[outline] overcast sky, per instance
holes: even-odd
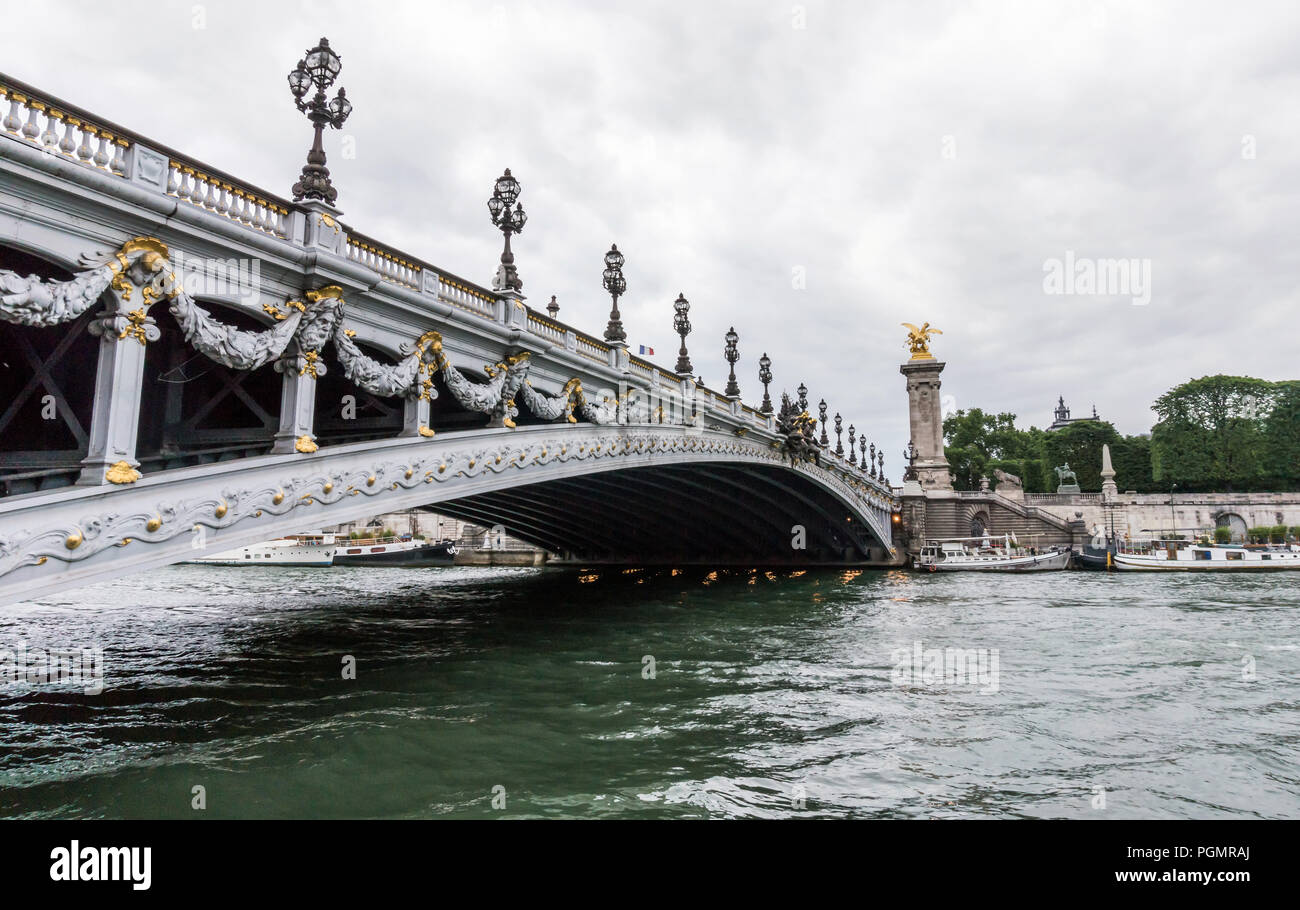
[[[774,394],[803,382],[884,447],[896,481],[907,436],[903,322],[931,322],[945,332],[933,343],[956,406],[1016,412],[1021,426],[1049,424],[1058,394],[1081,416],[1093,406],[1126,434],[1149,430],[1153,398],[1186,378],[1218,372],[1296,379],[1300,211],[1300,3],[1175,3],[679,2],[412,3],[244,2],[3,3],[3,71],[286,197],[310,145],[308,122],[293,108],[285,74],[322,34],[344,59],[341,80],[356,108],[342,132],[327,135],[327,155],[346,223],[399,249],[487,285],[501,248],[485,206],[494,179],[507,165],[521,181],[529,222],[515,249],[526,296],[539,309],[556,293],[564,320],[599,335],[609,312],[600,284],[601,256],[614,240],[627,257],[624,317],[630,344],[655,346],[657,363],[673,368],[672,301],[680,290],[692,301],[690,348],[697,371],[716,389],[726,380],[722,335],[733,323],[741,338],[740,384],[751,404],[761,399],[756,360],[765,350],[773,358]],[[1046,294],[1044,268],[1070,251],[1077,260],[1127,258],[1150,263],[1150,294]],[[343,138],[355,142],[355,158],[341,157]]]

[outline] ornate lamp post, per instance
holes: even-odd
[[[874,478],[876,477],[876,467],[875,463],[876,459],[876,447],[873,442],[870,446],[870,457],[869,461],[870,465],[870,476]]]
[[[864,434],[859,437],[859,445],[861,453],[860,467],[863,473],[867,473],[867,458],[866,454],[867,442]]]
[[[327,125],[340,130],[350,113],[353,105],[346,99],[345,89],[340,88],[333,100],[327,100],[326,90],[332,86],[341,70],[341,58],[330,49],[327,38],[321,38],[317,46],[307,51],[305,56],[288,75],[289,86],[298,110],[305,113],[314,126],[314,141],[299,179],[292,188],[294,201],[317,199],[333,205],[338,193],[331,183],[322,142],[323,129]],[[316,90],[310,102],[303,101],[313,84]]]
[[[918,480],[919,476],[916,470],[915,463],[918,454],[911,439],[903,453],[908,465],[904,473],[904,480]]]
[[[773,406],[770,397],[768,388],[773,378],[771,371],[771,361],[765,351],[759,362],[759,378],[764,388],[764,393],[763,402],[760,408],[760,412],[764,414],[769,415],[773,413]]]
[[[675,312],[673,325],[675,332],[679,335],[681,342],[675,370],[679,377],[688,378],[693,372],[686,345],[686,336],[690,333],[692,328],[688,316],[690,306],[689,301],[680,293],[673,305]]]
[[[626,291],[626,282],[622,272],[622,267],[625,261],[624,257],[617,249],[616,244],[612,244],[610,251],[603,257],[606,267],[603,273],[603,286],[612,296],[612,307],[608,324],[604,333],[604,340],[616,344],[625,344],[626,337],[618,307],[618,298]]]
[[[728,398],[736,398],[740,396],[740,391],[734,370],[734,366],[739,358],[737,345],[738,337],[733,325],[725,336],[725,343],[724,355],[730,366],[729,378],[724,393]]]
[[[528,218],[521,205],[516,201],[522,189],[508,167],[494,185],[493,196],[487,201],[492,223],[502,231],[504,238],[504,246],[497,275],[494,281],[494,289],[522,291],[522,281],[518,278],[510,243],[511,235],[521,233]]]
[[[800,413],[806,413],[808,409],[808,401],[807,396],[808,390],[805,384],[801,383],[797,390],[799,396],[798,400],[800,411]]]
[[[828,447],[829,442],[826,430],[827,420],[827,404],[823,397],[819,402],[819,416],[821,427],[821,431],[819,441],[820,446],[824,448]]]
[[[883,449],[878,454],[878,464],[879,468],[877,477],[883,481],[885,477],[883,465],[884,459]]]
[[[552,295],[550,302],[546,306],[547,311],[551,318],[558,318],[558,313],[560,308],[557,301],[556,295]]]
[[[849,441],[848,452],[849,450],[849,463],[856,466],[857,462],[856,443],[855,435],[856,431],[854,425],[850,424],[848,429]]]
[[[840,413],[836,413],[834,420],[835,431],[837,438],[836,451],[836,455],[843,457],[844,453],[841,436],[842,430],[842,421]]]

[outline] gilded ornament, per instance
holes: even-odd
[[[108,482],[115,484],[130,484],[140,479],[142,474],[125,461],[119,461],[108,468],[105,477]]]
[[[903,326],[909,329],[908,343],[911,354],[911,360],[931,360],[935,359],[928,346],[928,340],[931,335],[943,334],[941,330],[930,327],[928,320],[919,328],[913,324],[904,322]]]

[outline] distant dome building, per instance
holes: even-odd
[[[1082,418],[1071,418],[1069,409],[1065,404],[1062,395],[1058,399],[1058,405],[1054,412],[1054,421],[1046,430],[1055,431],[1063,428],[1073,423],[1086,420],[1101,421],[1094,404],[1091,416]]]

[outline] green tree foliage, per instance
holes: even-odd
[[[1275,392],[1271,408],[1263,425],[1263,477],[1265,486],[1271,489],[1290,490],[1300,488],[1300,381],[1285,381],[1274,384]]]
[[[1300,381],[1270,382],[1249,377],[1213,375],[1176,385],[1152,405],[1159,418],[1150,435],[1121,436],[1109,422],[1082,420],[1051,433],[1037,428],[1017,430],[1014,414],[985,412],[977,408],[959,411],[944,420],[945,450],[957,489],[978,490],[982,476],[992,477],[995,468],[1020,477],[1027,493],[1054,492],[1058,481],[1053,469],[1068,462],[1086,493],[1100,491],[1101,446],[1109,444],[1119,491],[1168,492],[1173,484],[1183,492],[1300,490]]]
[[[1193,491],[1258,489],[1265,476],[1264,420],[1273,408],[1278,392],[1276,384],[1249,377],[1215,375],[1192,380],[1176,387],[1158,398],[1153,407],[1160,419],[1152,430],[1152,460],[1155,479],[1166,487],[1176,483],[1181,489]]]
[[[981,476],[988,476],[992,480],[995,468],[1020,477],[1027,492],[1045,492],[1040,465],[1043,455],[1044,431],[1035,428],[1020,430],[1015,427],[1015,415],[1010,413],[992,414],[975,408],[959,411],[944,420],[944,432],[947,443],[945,451],[957,490],[979,490]]]
[[[1115,481],[1120,492],[1131,490],[1140,493],[1158,492],[1159,488],[1154,479],[1151,463],[1151,439],[1149,435],[1125,436],[1111,444],[1112,464],[1116,474]]]

